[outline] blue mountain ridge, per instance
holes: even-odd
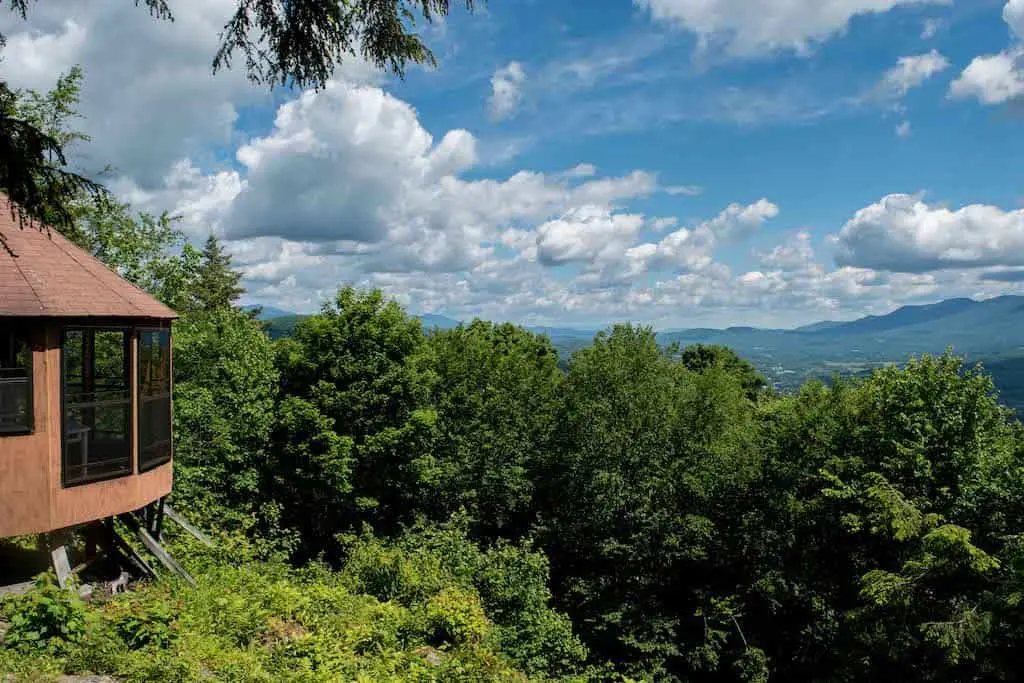
[[[881,365],[904,362],[911,356],[926,353],[938,354],[950,348],[971,363],[982,361],[1009,405],[1024,406],[1024,296],[1007,295],[981,301],[964,298],[951,299],[932,304],[903,306],[885,315],[869,316],[849,321],[823,321],[791,329],[777,329],[736,326],[723,329],[699,328],[663,331],[657,335],[661,344],[677,343],[683,346],[700,343],[728,346],[752,363],[780,390],[794,390],[809,379],[861,374]],[[526,326],[532,331],[549,336],[564,361],[576,350],[590,344],[597,330],[547,326]],[[271,337],[288,336],[302,315],[288,314],[267,321]],[[451,329],[461,322],[439,313],[420,316],[425,329]]]
[[[937,348],[941,351],[948,346],[965,350],[977,348],[1008,350],[1024,346],[1024,296],[1007,295],[980,301],[964,298],[951,299],[932,304],[903,306],[885,315],[869,316],[850,321],[822,321],[791,329],[736,326],[725,328],[689,328],[659,332],[660,340],[691,343],[738,344],[742,346],[777,343],[814,345],[827,340],[830,344],[839,339],[876,344],[895,343],[900,346],[925,344],[919,351]],[[598,329],[527,325],[527,329],[554,337],[590,341]],[[419,316],[425,329],[451,329],[464,322],[441,314],[430,313]],[[298,320],[305,316],[265,305],[260,318],[273,324],[276,319]]]

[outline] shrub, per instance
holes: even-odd
[[[491,629],[478,596],[458,588],[447,588],[429,599],[423,608],[424,632],[429,643],[438,647],[453,645],[479,644]]]
[[[44,575],[37,580],[35,589],[22,595],[9,598],[2,603],[2,612],[10,625],[4,637],[4,646],[23,650],[44,649],[51,652],[61,652],[82,639],[87,627],[87,612],[85,604],[76,592],[59,588],[49,575]]]

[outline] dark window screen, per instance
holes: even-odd
[[[138,375],[139,379],[139,470],[144,471],[170,461],[172,452],[171,431],[171,375],[170,334],[168,330],[144,330],[139,333]]]
[[[0,325],[0,435],[25,434],[31,433],[33,426],[32,358],[32,351],[23,332]]]
[[[121,476],[132,473],[130,374],[129,369],[129,336],[126,330],[85,328],[65,330],[62,345],[63,369],[63,479],[65,486]]]

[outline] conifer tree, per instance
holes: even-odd
[[[218,239],[212,233],[206,241],[196,273],[191,298],[191,308],[196,311],[210,312],[233,306],[245,290],[240,285],[241,273],[233,269],[231,263],[231,256],[224,251]]]

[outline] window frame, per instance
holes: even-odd
[[[134,333],[136,354],[135,363],[135,377],[136,381],[135,392],[136,433],[134,437],[135,454],[135,468],[137,474],[145,473],[172,462],[174,450],[173,445],[173,395],[174,391],[173,372],[173,341],[172,332],[169,326],[164,327],[148,325],[134,327]],[[153,332],[166,333],[168,346],[168,372],[169,376],[168,393],[168,414],[170,441],[167,456],[147,463],[143,464],[142,423],[142,403],[143,403],[141,374],[142,366],[142,333]]]
[[[26,424],[19,428],[9,429],[0,428],[0,438],[34,435],[35,431],[35,401],[34,380],[35,350],[30,327],[26,325],[26,331],[21,335],[28,352],[28,357],[26,390],[28,394]],[[12,337],[17,338],[18,324],[8,324]]]
[[[135,475],[137,471],[135,438],[135,393],[132,389],[133,371],[132,362],[134,327],[130,325],[118,324],[69,324],[61,326],[59,347],[60,357],[60,449],[61,453],[60,470],[62,488],[71,488],[109,481]],[[127,385],[126,390],[128,398],[128,419],[126,440],[129,445],[129,466],[126,472],[117,472],[101,476],[68,481],[67,472],[67,437],[66,426],[67,422],[66,359],[65,355],[66,337],[68,332],[88,330],[95,332],[121,332],[124,336],[124,347],[125,355],[124,368]]]

